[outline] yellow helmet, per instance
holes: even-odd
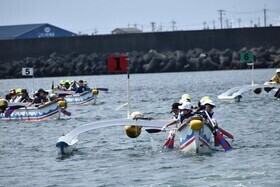
[[[60,84],[64,85],[66,83],[62,80],[60,80]]]
[[[65,83],[66,85],[66,83],[70,85],[71,83],[71,81],[70,80],[66,80]]]
[[[16,94],[20,94],[21,93],[21,89],[19,88],[17,89],[16,90]]]

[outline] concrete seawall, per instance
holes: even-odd
[[[23,40],[0,40],[0,78],[8,78],[21,77],[21,67],[35,67],[36,77],[79,75],[107,74],[107,59],[109,55],[130,53],[132,73],[168,72],[177,71],[195,71],[212,70],[235,69],[243,69],[248,67],[245,63],[240,63],[240,52],[252,51],[256,58],[256,68],[270,68],[279,67],[280,57],[280,27],[268,27],[264,28],[228,29],[218,30],[184,31],[117,35],[84,36],[65,38],[33,39]]]

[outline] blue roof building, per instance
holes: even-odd
[[[16,25],[4,26],[0,26],[0,40],[17,39],[22,39],[41,38],[45,38],[62,37],[66,37],[77,36],[77,34],[68,31],[46,23],[44,24],[36,24]]]

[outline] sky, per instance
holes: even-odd
[[[280,0],[140,0],[47,0],[0,0],[0,26],[7,25],[29,24],[38,23],[48,23],[73,32],[79,34],[109,34],[116,28],[136,27],[146,32],[152,32],[152,22],[154,22],[154,31],[191,30],[200,30],[205,28],[214,29],[221,28],[220,15],[218,10],[222,10],[222,20],[223,28],[231,27],[233,28],[244,27],[248,27],[256,25],[264,26],[264,8],[266,12],[267,25],[271,24],[275,26],[280,26]]]

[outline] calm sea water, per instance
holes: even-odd
[[[114,110],[119,106],[126,102],[126,75],[90,76],[83,77],[37,78],[33,81],[36,89],[42,87],[46,89],[51,89],[51,81],[59,82],[60,79],[83,79],[88,81],[91,87],[106,87],[110,89],[109,93],[100,93],[96,105],[78,106],[71,106],[67,109],[72,113],[71,119],[45,121],[41,122],[0,122],[0,186],[125,186],[264,186],[280,186],[280,180],[280,124],[279,111],[280,101],[273,99],[272,94],[262,93],[258,95],[251,93],[245,93],[241,103],[218,101],[217,96],[231,87],[247,84],[251,84],[251,70],[241,70],[237,71],[217,71],[152,74],[135,74],[131,76],[132,111],[139,111],[147,115],[162,118],[172,118],[169,112],[172,103],[179,100],[180,96],[186,92],[190,94],[193,102],[197,103],[201,97],[208,95],[214,100],[217,106],[215,110],[217,119],[220,125],[235,136],[235,141],[229,143],[234,147],[230,152],[218,151],[206,155],[194,154],[184,154],[176,150],[171,151],[163,150],[161,147],[166,139],[167,133],[148,134],[144,132],[136,139],[131,139],[126,136],[122,127],[114,127],[92,131],[80,135],[77,149],[73,155],[65,159],[58,159],[55,145],[59,136],[77,127],[87,123],[100,120],[116,119],[126,117],[126,109]],[[31,90],[33,83],[32,79],[14,79],[12,80],[0,80],[0,92],[2,96],[11,88],[25,87]],[[274,73],[274,69],[255,70],[254,78],[256,83],[262,83],[270,79]]]

